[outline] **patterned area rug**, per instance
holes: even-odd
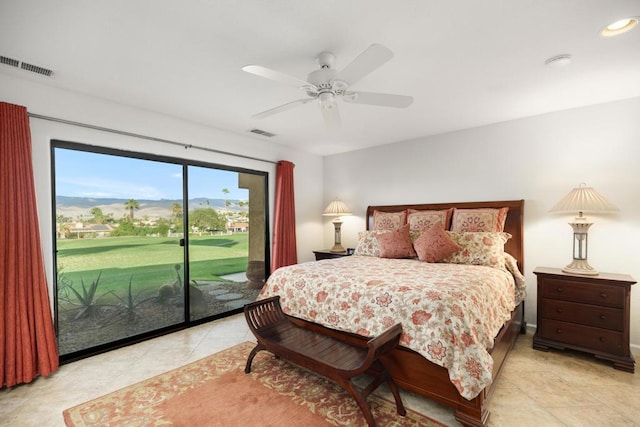
[[[66,425],[75,427],[86,426],[245,426],[366,426],[365,419],[353,398],[339,386],[330,381],[274,357],[268,352],[261,352],[255,357],[250,375],[243,373],[246,359],[254,344],[246,342],[187,365],[68,409],[63,412]],[[397,414],[394,402],[372,394],[368,399],[378,426],[415,426],[442,427],[442,424],[411,410],[403,417]]]

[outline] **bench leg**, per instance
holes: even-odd
[[[366,420],[369,427],[377,427],[377,424],[371,412],[371,409],[368,403],[358,390],[351,382],[350,380],[346,380],[343,378],[336,378],[337,382],[355,399],[357,403],[364,415]]]
[[[387,375],[387,383],[394,397],[396,404],[397,409],[397,413],[402,416],[406,416],[406,410],[401,399],[397,386],[391,377]]]
[[[406,416],[406,410],[401,399],[398,388],[394,381],[391,377],[381,361],[376,361],[383,373],[384,382],[385,380],[388,385],[390,390],[394,397],[396,404],[397,409],[397,413],[402,416]]]
[[[378,373],[365,389],[361,390],[354,385],[351,380],[340,376],[331,376],[331,378],[345,389],[356,401],[364,415],[369,427],[376,427],[377,424],[371,412],[371,408],[366,399],[366,398],[385,381],[388,385],[390,390],[394,397],[398,414],[402,416],[406,416],[406,410],[404,406],[397,386],[380,360],[376,360],[375,363]]]
[[[245,373],[247,374],[251,372],[251,368],[252,362],[257,353],[262,350],[266,350],[266,348],[261,344],[257,344],[252,350],[249,355],[248,358],[245,368]]]

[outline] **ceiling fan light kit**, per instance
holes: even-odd
[[[241,69],[246,72],[281,83],[300,88],[309,98],[296,100],[254,115],[255,119],[261,119],[290,109],[317,99],[325,122],[326,127],[338,127],[341,123],[337,101],[341,98],[344,102],[399,108],[406,108],[413,102],[413,98],[409,96],[371,92],[361,92],[348,90],[352,85],[391,59],[394,54],[387,48],[378,44],[372,44],[340,72],[332,68],[335,58],[331,52],[321,52],[317,58],[320,68],[308,74],[306,81],[285,74],[259,65],[247,65]]]
[[[335,108],[336,104],[334,95],[330,92],[323,92],[325,93],[320,93],[318,98],[319,102],[320,105],[322,109],[330,109]]]

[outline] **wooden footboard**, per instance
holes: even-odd
[[[465,426],[486,426],[489,415],[487,408],[495,385],[505,360],[519,334],[524,331],[524,305],[520,304],[512,314],[511,320],[505,324],[496,338],[494,346],[491,352],[494,362],[492,384],[486,388],[474,399],[468,400],[461,396],[451,382],[447,370],[429,361],[415,351],[402,347],[398,347],[391,352],[381,358],[388,371],[397,385],[405,389],[455,409],[455,418]],[[355,345],[366,347],[367,338],[353,334],[330,329],[314,323],[291,317],[291,321],[302,327],[320,331],[324,334],[331,335]]]

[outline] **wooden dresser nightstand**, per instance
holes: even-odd
[[[323,249],[325,250],[321,250],[313,251],[315,255],[317,261],[325,259],[339,258],[352,255],[352,254],[345,251],[346,252],[332,252],[328,249]]]
[[[537,276],[537,329],[533,339],[533,348],[547,352],[550,348],[562,349],[568,348],[594,354],[598,358],[613,362],[616,369],[633,373],[635,362],[629,346],[630,320],[630,296],[631,286],[637,282],[630,275],[604,273],[594,276],[583,276],[564,273],[561,269],[538,267],[534,272]]]

